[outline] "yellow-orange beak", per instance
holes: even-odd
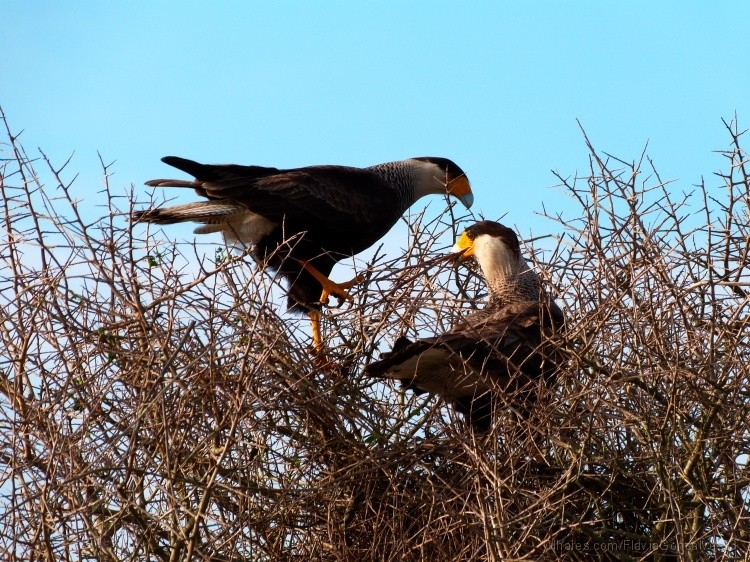
[[[471,207],[474,201],[474,199],[469,182],[466,176],[463,175],[457,178],[449,180],[447,188],[448,194],[452,195],[459,199],[467,209]]]
[[[474,245],[473,240],[469,237],[465,231],[464,231],[458,239],[454,246],[453,246],[452,250],[457,253],[456,258],[463,260],[468,258],[474,255]]]

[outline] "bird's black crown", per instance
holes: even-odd
[[[432,163],[434,164],[446,172],[446,173],[450,181],[466,175],[462,169],[450,159],[441,157],[416,157],[412,159]]]

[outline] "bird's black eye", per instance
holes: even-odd
[[[466,232],[467,237],[471,240],[473,240],[476,238],[476,234],[472,231],[468,230]]]

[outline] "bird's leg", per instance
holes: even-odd
[[[330,296],[336,297],[339,301],[340,306],[344,300],[353,301],[353,297],[345,290],[362,281],[366,278],[363,274],[358,275],[354,278],[344,283],[336,283],[323,274],[309,262],[298,260],[302,267],[320,283],[322,287],[322,293],[320,298],[320,302],[325,305],[327,304]]]
[[[317,357],[325,358],[325,346],[324,348],[320,324],[321,317],[320,315],[320,311],[316,310],[310,310],[309,314],[311,322],[313,343],[313,351]]]
[[[313,352],[315,364],[320,368],[327,371],[336,371],[337,369],[336,365],[328,359],[323,341],[320,324],[321,320],[321,312],[318,310],[310,310],[309,314],[311,321],[313,344]]]
[[[322,293],[319,301],[326,306],[330,295],[332,295],[339,299],[339,306],[344,300],[353,301],[353,297],[345,291],[355,284],[364,280],[365,275],[359,275],[353,279],[347,282],[339,284],[334,282],[307,261],[297,260],[307,272],[315,278],[322,285]],[[311,322],[313,345],[313,352],[315,356],[316,363],[322,368],[328,370],[336,370],[335,365],[327,359],[326,352],[321,330],[321,311],[313,309],[309,311]]]

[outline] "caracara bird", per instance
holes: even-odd
[[[393,350],[383,355],[380,360],[367,366],[364,371],[367,375],[400,381],[405,388],[421,393],[427,392],[436,393],[466,416],[473,429],[484,432],[490,428],[493,414],[503,393],[506,403],[516,403],[523,413],[535,398],[538,382],[550,382],[556,374],[555,352],[544,336],[562,328],[563,313],[542,288],[537,274],[531,270],[521,254],[518,238],[511,229],[493,221],[481,221],[468,228],[459,238],[454,248],[462,259],[476,258],[488,286],[489,301],[485,308],[466,317],[445,334],[412,342],[403,336],[395,342]]]
[[[288,303],[290,310],[308,313],[311,317],[314,349],[323,356],[320,316],[321,303],[327,303],[329,296],[352,300],[346,290],[359,279],[338,285],[329,279],[333,266],[340,260],[365,250],[385,235],[411,205],[426,194],[455,195],[468,209],[474,200],[466,174],[450,159],[435,157],[421,157],[381,164],[365,168],[325,165],[286,169],[255,166],[201,164],[181,157],[167,156],[162,161],[193,176],[194,180],[159,179],[146,182],[148,186],[192,188],[206,200],[174,206],[138,211],[133,214],[134,220],[162,224],[194,222],[203,224],[194,231],[198,234],[221,232],[229,245],[251,247],[253,258],[279,272],[288,282]]]

